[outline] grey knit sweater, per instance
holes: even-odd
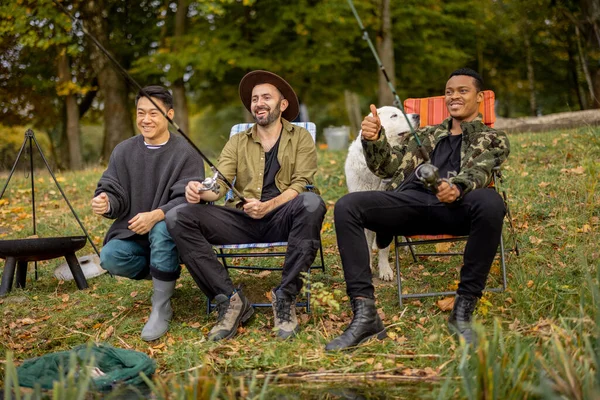
[[[167,143],[158,149],[147,149],[142,135],[137,135],[118,144],[112,152],[107,169],[98,183],[94,196],[104,192],[108,195],[111,210],[103,216],[116,220],[109,229],[104,240],[104,245],[113,238],[122,239],[129,238],[147,240],[147,235],[140,236],[128,229],[128,221],[139,213],[160,209],[165,213],[177,205],[185,202],[185,186],[189,180],[204,180],[204,166],[201,156],[180,136],[171,134]]]

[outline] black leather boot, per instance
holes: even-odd
[[[341,350],[356,346],[375,336],[379,339],[383,339],[387,336],[385,328],[377,312],[374,299],[352,299],[351,302],[354,316],[350,324],[342,334],[327,344],[325,349],[328,351],[337,350]]]
[[[448,321],[448,326],[451,332],[463,337],[467,344],[476,344],[476,335],[472,328],[472,317],[478,301],[478,298],[474,296],[456,295],[454,306]]]

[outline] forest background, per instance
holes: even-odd
[[[346,0],[200,0],[146,0],[61,1],[142,85],[161,83],[171,89],[175,99],[176,121],[208,155],[217,155],[228,136],[230,125],[249,119],[236,93],[241,76],[252,69],[267,69],[282,75],[292,84],[307,111],[303,118],[316,122],[322,142],[322,129],[331,125],[349,125],[354,135],[371,101],[379,105],[392,105],[393,99]],[[600,2],[596,0],[409,0],[401,2],[388,0],[357,0],[353,1],[401,98],[440,95],[450,72],[459,67],[468,66],[482,73],[488,89],[495,90],[498,116],[513,117],[597,108],[600,104]],[[115,145],[135,133],[133,113],[135,89],[70,19],[50,0],[6,0],[0,8],[0,169],[10,168],[22,143],[25,126],[33,127],[56,168],[76,169],[106,161]]]

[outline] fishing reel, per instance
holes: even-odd
[[[430,163],[426,162],[418,166],[415,171],[415,175],[417,179],[422,182],[424,186],[435,194],[437,194],[438,190],[438,186],[441,184],[442,180],[439,175],[439,171],[437,167]]]
[[[218,182],[219,172],[213,167],[211,167],[211,171],[213,172],[213,176],[209,177],[208,177],[201,182],[202,186],[202,187],[198,188],[199,193],[200,192],[208,191],[212,191],[217,194],[218,194],[220,189]]]

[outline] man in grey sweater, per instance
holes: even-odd
[[[136,124],[141,134],[128,139],[117,145],[111,155],[107,169],[98,183],[92,203],[93,212],[115,221],[106,234],[100,256],[102,267],[113,274],[138,280],[151,276],[153,283],[152,312],[140,335],[146,341],[156,340],[167,332],[172,313],[170,300],[175,288],[175,283],[180,274],[179,255],[164,221],[165,214],[174,207],[185,202],[185,188],[188,181],[204,180],[204,165],[201,157],[182,137],[171,134],[168,130],[168,120],[140,90],[136,98]],[[172,119],[174,115],[172,95],[162,86],[148,86],[142,90]]]

